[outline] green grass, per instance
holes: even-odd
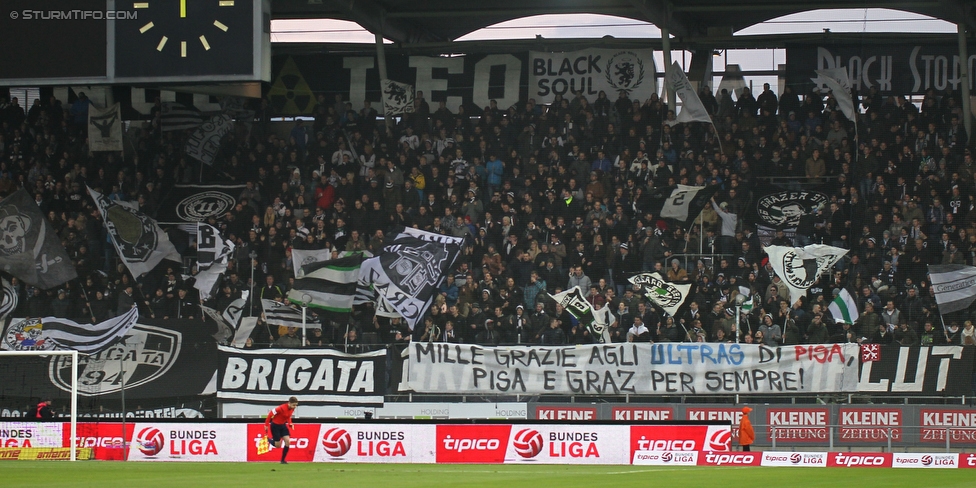
[[[462,487],[550,487],[559,488],[582,487],[709,487],[713,486],[742,487],[768,486],[837,488],[851,486],[859,488],[928,487],[948,488],[976,486],[975,471],[966,469],[933,470],[924,469],[705,467],[676,468],[647,466],[459,465],[406,465],[295,463],[287,465],[260,463],[156,463],[84,461],[75,463],[54,461],[2,461],[0,465],[0,485],[6,488],[55,486],[130,487],[237,487],[264,486],[387,488],[415,487],[430,488],[441,486]]]

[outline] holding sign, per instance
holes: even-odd
[[[414,391],[426,393],[468,393],[503,392],[523,394],[726,394],[749,393],[757,394],[851,392],[857,391],[858,373],[858,345],[852,344],[793,346],[774,348],[758,345],[685,343],[600,345],[555,347],[488,347],[442,343],[413,343],[410,348],[408,384]]]

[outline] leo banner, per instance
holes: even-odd
[[[858,391],[858,346],[854,344],[788,346],[773,348],[757,345],[717,344],[630,344],[554,347],[485,347],[470,345],[414,343],[409,349],[408,384],[414,391],[427,393],[622,394],[710,395],[719,394],[785,394]]]

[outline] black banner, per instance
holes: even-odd
[[[883,94],[908,95],[919,95],[932,88],[940,92],[950,88],[960,93],[963,72],[957,44],[937,44],[887,43],[876,44],[788,45],[787,50],[786,79],[788,84],[802,87],[796,92],[805,94],[817,83],[815,70],[842,67],[847,67],[852,87],[858,92],[867,93],[870,88],[875,87]],[[976,88],[973,76],[976,61],[975,46],[969,45],[970,88]],[[821,88],[826,89],[826,85],[821,84]]]
[[[880,352],[875,356],[869,346],[862,346],[862,357],[858,392],[866,394],[884,394],[888,393],[901,396],[926,395],[948,395],[953,396],[968,395],[972,392],[973,378],[973,362],[976,357],[976,348],[960,346],[907,347],[893,346],[875,346]]]
[[[220,346],[220,368],[217,381],[217,398],[224,402],[237,402],[251,404],[272,404],[281,403],[291,396],[297,396],[302,404],[352,406],[382,406],[387,383],[387,349],[360,354],[348,354],[330,349],[284,349],[244,350]]]
[[[775,231],[781,228],[789,239],[793,237],[802,216],[815,214],[818,209],[825,209],[829,200],[826,194],[815,188],[801,189],[789,189],[769,184],[759,184],[754,191],[754,199],[745,217],[746,222],[756,225],[758,235],[763,245],[768,245],[775,236]]]
[[[160,223],[175,224],[186,224],[204,222],[211,216],[220,218],[228,211],[233,209],[241,192],[246,187],[242,185],[207,185],[179,184],[174,187],[161,203],[156,219]]]

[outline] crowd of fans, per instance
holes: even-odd
[[[902,96],[882,96],[874,89],[860,95],[858,125],[844,117],[833,98],[812,91],[800,96],[789,86],[778,96],[766,85],[760,95],[700,92],[715,125],[676,122],[674,111],[653,94],[648,100],[631,100],[627,94],[557,97],[548,107],[528,100],[504,109],[494,103],[475,113],[448,110],[442,101],[431,104],[418,91],[414,111],[387,127],[367,101],[363,108],[320,94],[312,120],[272,124],[266,101],[253,124],[241,124],[223,142],[216,166],[205,170],[205,181],[247,184],[234,209],[210,221],[238,245],[218,294],[205,302],[220,310],[249,290],[255,315],[261,312],[257,298],[282,300],[293,281],[291,249],[380,250],[389,233],[404,225],[465,238],[463,254],[422,322],[411,331],[400,320],[375,317],[368,307],[341,323],[317,317],[322,329],[310,333],[305,345],[353,347],[364,342],[443,341],[488,344],[570,344],[595,342],[590,330],[546,296],[579,285],[597,313],[611,312],[609,333],[614,342],[706,341],[781,344],[848,342],[916,344],[976,344],[969,311],[946,315],[944,327],[925,275],[929,263],[973,264],[976,248],[974,166],[958,94],[927,92],[919,108]],[[119,199],[133,201],[152,216],[173,184],[197,181],[201,167],[180,150],[189,131],[161,131],[158,103],[147,128],[128,131],[126,153],[89,153],[85,137],[88,101],[83,95],[66,107],[55,99],[38,100],[25,112],[16,99],[0,100],[0,197],[22,186],[33,193],[75,262],[80,278],[58,289],[41,290],[13,281],[22,299],[14,316],[61,316],[97,322],[138,305],[141,315],[164,319],[201,319],[200,297],[191,284],[190,267],[168,262],[135,281],[118,262],[85,189],[86,185]],[[748,219],[758,188],[770,176],[783,177],[783,185],[821,190],[830,200],[790,236],[777,232],[773,244],[825,243],[850,249],[848,256],[799,299],[793,298],[767,262],[755,224]],[[676,184],[719,186],[713,203],[688,227],[653,213],[653,195]],[[668,280],[695,283],[683,309],[675,316],[666,315],[626,282],[633,273],[656,270]],[[842,287],[854,295],[861,317],[853,324],[841,324],[826,308]],[[302,346],[301,333],[259,325],[248,344]],[[742,315],[737,331],[734,304],[738,294],[749,294],[756,306]],[[192,245],[180,249],[186,258],[196,256]]]

